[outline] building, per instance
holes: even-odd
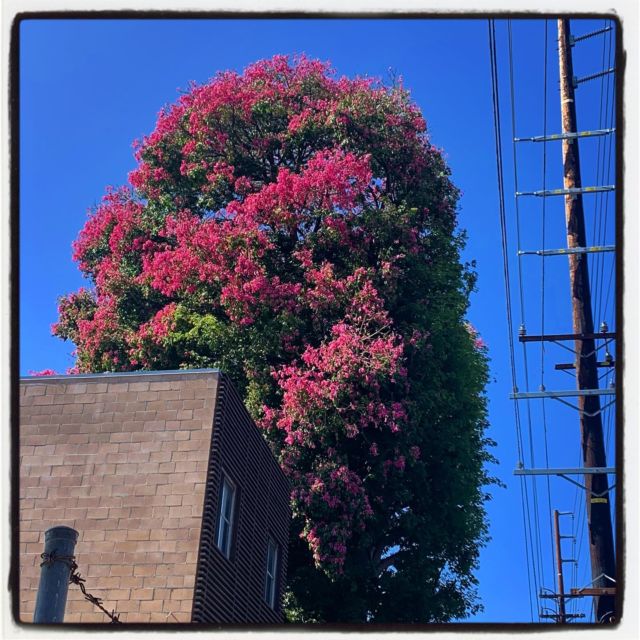
[[[20,384],[19,589],[21,622],[31,622],[38,585],[45,530],[54,525],[67,525],[79,531],[75,557],[87,591],[103,600],[106,610],[115,610],[122,622],[191,622],[264,624],[281,622],[280,601],[286,575],[288,532],[290,517],[288,481],[227,377],[216,369],[21,378]],[[65,622],[109,622],[108,617],[83,598],[78,586],[70,585]]]

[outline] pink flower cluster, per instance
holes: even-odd
[[[175,315],[177,308],[177,303],[170,303],[158,311],[150,321],[141,325],[138,331],[127,336],[128,352],[131,364],[135,366],[140,365],[144,367],[153,366],[154,360],[158,352],[166,348],[166,340],[174,330],[176,325]]]
[[[300,536],[308,541],[316,565],[325,569],[329,575],[334,576],[342,573],[347,551],[348,542],[355,530],[364,530],[366,521],[374,514],[362,485],[362,480],[346,466],[330,461],[319,463],[314,470],[302,476],[293,491],[294,505],[306,521]]]
[[[145,197],[157,200],[163,192],[173,189],[185,175],[198,182],[205,192],[221,180],[232,185],[236,170],[222,159],[232,136],[220,124],[233,119],[241,130],[245,124],[254,124],[266,104],[277,105],[277,113],[286,115],[287,125],[276,132],[268,126],[261,126],[258,134],[242,142],[255,153],[262,154],[273,148],[281,148],[285,151],[298,145],[306,137],[320,131],[334,131],[343,136],[351,127],[356,127],[361,137],[372,147],[386,148],[389,152],[384,162],[390,170],[403,164],[407,180],[415,180],[426,163],[424,139],[425,123],[418,108],[409,102],[407,92],[400,89],[391,92],[373,79],[335,79],[329,64],[299,56],[292,60],[285,56],[276,56],[269,60],[263,60],[248,67],[242,75],[232,72],[220,73],[207,84],[200,86],[192,85],[176,104],[163,110],[159,115],[155,131],[136,144],[139,166],[129,176],[130,183]],[[179,169],[167,170],[169,156],[174,153],[174,147],[179,147],[179,152],[171,166]]]
[[[78,335],[78,341],[88,356],[100,360],[104,369],[109,370],[126,370],[130,368],[128,364],[127,355],[128,348],[122,334],[117,309],[117,300],[114,296],[105,295],[97,297],[95,313],[89,318],[77,320]]]
[[[186,211],[167,221],[163,232],[168,241],[161,245],[150,243],[143,244],[142,271],[140,278],[167,296],[191,292],[203,284],[218,287],[220,304],[228,311],[230,319],[246,325],[252,323],[260,309],[295,311],[301,284],[282,282],[279,276],[268,277],[264,265],[264,257],[273,247],[267,232],[283,228],[288,233],[297,234],[307,212],[342,210],[354,207],[359,196],[368,187],[371,177],[368,157],[357,158],[352,154],[339,151],[322,151],[312,157],[299,175],[284,168],[278,172],[277,179],[243,201],[229,202],[224,218],[202,219]]]
[[[132,245],[135,246],[134,238],[140,235],[144,209],[142,204],[134,200],[130,191],[125,188],[117,190],[109,190],[96,210],[89,217],[77,240],[73,244],[73,257],[84,272],[93,275],[98,286],[105,289],[112,285],[112,279],[119,279],[118,267],[123,257],[131,251]]]
[[[473,340],[474,348],[478,350],[484,350],[488,347],[485,342],[479,334],[476,328],[469,322],[465,322],[465,327],[470,336]]]
[[[331,476],[332,482],[320,481],[312,474],[299,474],[301,461],[322,451],[333,450],[341,440],[359,440],[367,447],[365,434],[381,434],[386,440],[399,432],[409,417],[403,400],[393,400],[394,389],[401,388],[404,396],[404,347],[402,339],[393,331],[379,295],[362,269],[345,279],[343,292],[348,293],[349,302],[343,321],[333,325],[330,338],[318,347],[307,346],[299,362],[281,367],[273,373],[283,393],[281,405],[276,409],[264,407],[264,417],[261,424],[265,429],[283,431],[287,454],[283,459],[284,468],[294,483],[294,500],[305,519],[305,535],[318,563],[329,562],[339,568],[345,560],[349,541],[354,533],[365,526],[369,504],[362,478],[345,463]],[[369,448],[370,455],[378,456],[376,443]],[[322,505],[321,518],[317,514],[317,505]]]

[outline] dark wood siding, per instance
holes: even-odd
[[[280,603],[286,577],[288,534],[291,515],[289,484],[262,435],[248,414],[240,397],[227,377],[220,374],[214,416],[214,425],[205,495],[192,618],[194,622],[229,624],[253,624],[278,623],[282,621]],[[225,558],[215,545],[216,522],[221,482],[223,472],[233,481],[237,488],[234,532],[230,559]],[[280,549],[277,603],[275,611],[268,606],[264,599],[267,547],[269,535],[277,542]]]

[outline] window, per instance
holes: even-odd
[[[216,544],[222,553],[228,558],[230,558],[233,529],[233,524],[236,490],[235,485],[223,473],[223,479],[219,507],[217,527]]]
[[[266,573],[265,588],[265,599],[268,605],[273,609],[275,609],[276,603],[277,579],[278,565],[278,546],[270,536],[268,540],[267,551]]]

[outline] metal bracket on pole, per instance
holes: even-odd
[[[579,78],[574,77],[573,83],[575,89],[579,84],[596,79],[605,75],[610,74],[615,72],[615,68],[610,68],[603,71]]]
[[[588,597],[606,595],[616,595],[616,587],[595,587],[591,586],[601,578],[604,578],[616,585],[616,581],[612,578],[603,573],[580,588],[571,588],[569,594],[557,594],[542,586],[539,595],[540,599],[547,599],[564,598],[568,599],[582,597]]]
[[[585,254],[605,252],[615,252],[615,245],[606,245],[604,246],[580,247],[543,250],[520,250],[516,253],[520,255],[554,256],[559,255]]]
[[[615,191],[615,185],[607,185],[605,186],[596,186],[576,188],[568,188],[547,190],[543,190],[523,192],[516,192],[515,197],[526,196],[530,196],[543,197],[569,195],[576,196],[582,194],[588,194],[593,193]]]
[[[615,404],[615,400],[610,401],[603,406],[598,410],[594,412],[589,412],[582,410],[578,407],[568,402],[559,399],[559,401],[569,407],[574,409],[578,411],[581,415],[589,417],[594,417],[601,414],[604,410]]]
[[[537,476],[535,475],[549,476],[554,475],[560,477],[585,490],[587,490],[586,486],[567,476],[570,475],[587,475],[610,474],[616,474],[615,467],[591,467],[589,468],[571,468],[545,469],[541,468],[535,469],[529,469],[519,468],[514,470],[514,475],[521,476]],[[588,491],[594,498],[602,498],[614,488],[617,484],[613,483],[607,490],[598,493],[593,491]]]
[[[608,135],[615,132],[615,128],[610,128],[606,129],[602,129],[590,131],[574,132],[570,132],[557,134],[553,134],[545,136],[519,137],[514,138],[514,142],[538,142],[555,141],[568,139],[571,140],[581,138],[600,136]]]
[[[608,26],[603,28],[587,33],[581,36],[573,37],[575,36],[570,36],[569,41],[570,45],[573,46],[577,43],[585,40],[605,33],[612,30],[612,26]]]

